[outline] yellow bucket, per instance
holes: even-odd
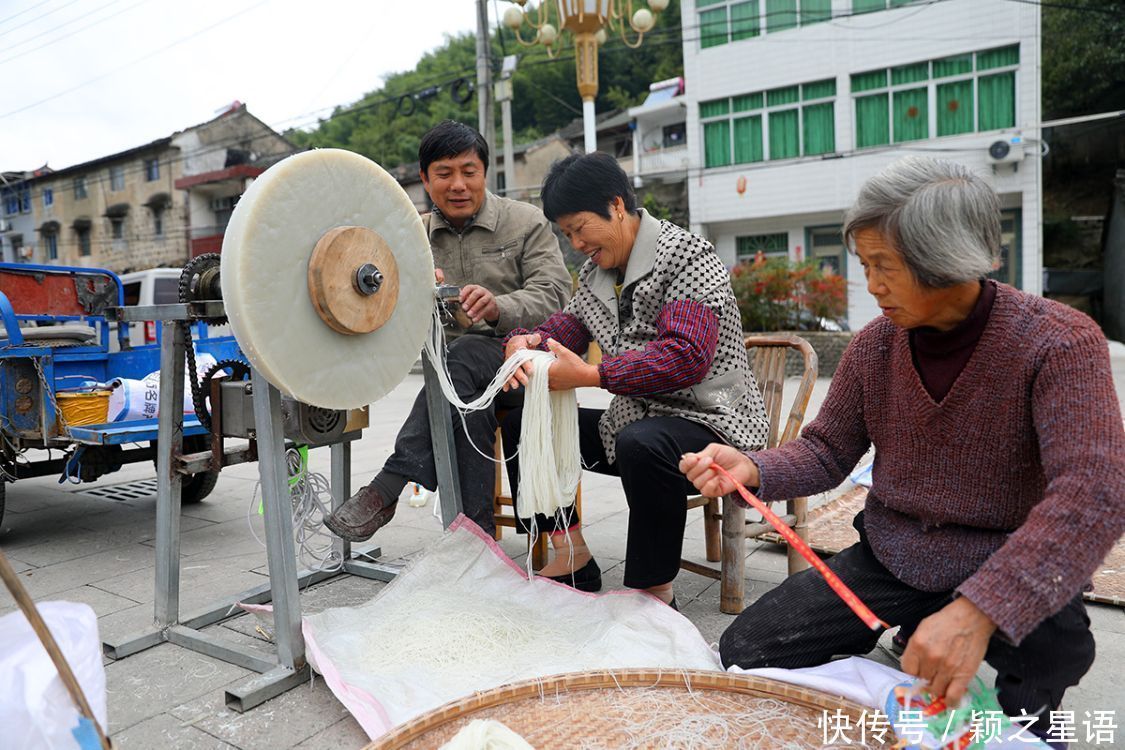
[[[97,390],[84,392],[62,392],[55,394],[60,414],[58,421],[60,430],[65,430],[65,426],[75,426],[106,423],[108,419],[109,402],[110,390]]]

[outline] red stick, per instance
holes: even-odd
[[[751,493],[728,472],[718,464],[712,463],[712,468],[731,481],[744,500],[762,514],[765,519],[823,576],[830,587],[871,630],[891,627],[877,617],[858,597],[816,554],[803,540],[764,503]]]

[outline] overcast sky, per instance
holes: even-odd
[[[445,35],[475,30],[475,0],[153,0],[0,0],[0,171],[34,169],[46,163],[58,169],[143,144],[211,118],[236,99],[246,104],[250,112],[276,128],[314,124],[320,109],[354,100],[380,86],[386,74],[412,69],[424,53],[442,44]]]

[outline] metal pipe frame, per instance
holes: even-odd
[[[428,357],[424,355],[422,359],[428,413],[438,485],[443,527],[447,528],[462,511],[463,507],[460,495],[460,486],[458,468],[456,462],[456,450],[450,406],[443,396],[434,365],[430,362]]]
[[[225,693],[226,706],[242,713],[310,679],[301,626],[299,588],[347,573],[387,582],[392,581],[402,567],[357,559],[373,560],[381,554],[378,547],[355,551],[340,539],[336,546],[344,562],[342,571],[297,570],[291,503],[287,480],[280,392],[252,369],[253,401],[259,451],[259,467],[265,516],[269,584],[250,589],[229,600],[183,619],[179,610],[180,574],[180,514],[183,461],[183,402],[186,338],[171,306],[161,306],[162,334],[157,466],[158,488],[156,523],[156,594],[154,608],[154,628],[131,637],[103,643],[103,651],[109,658],[120,659],[166,642],[260,673]],[[277,655],[232,642],[200,629],[238,615],[236,603],[273,603]],[[351,445],[358,433],[350,433],[344,441],[331,445],[333,504],[336,508],[350,495]],[[444,409],[448,437],[452,441],[450,414]],[[444,462],[455,469],[449,453]]]

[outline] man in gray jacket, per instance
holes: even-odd
[[[541,210],[529,204],[493,195],[486,190],[486,171],[489,160],[488,144],[474,128],[447,119],[424,135],[419,148],[420,177],[433,204],[433,211],[423,216],[433,252],[437,280],[461,287],[459,302],[473,324],[466,330],[447,327],[449,345],[447,363],[455,390],[465,402],[480,396],[504,361],[503,337],[514,328],[532,328],[563,307],[570,296],[572,282],[556,238]],[[326,519],[326,525],[339,536],[353,542],[366,540],[394,516],[398,497],[409,480],[432,490],[438,486],[424,388],[396,439],[395,450],[376,477]],[[495,466],[487,456],[492,456],[497,422],[491,409],[453,418],[463,511],[490,534],[494,529],[492,500]],[[510,405],[518,406],[522,391]]]

